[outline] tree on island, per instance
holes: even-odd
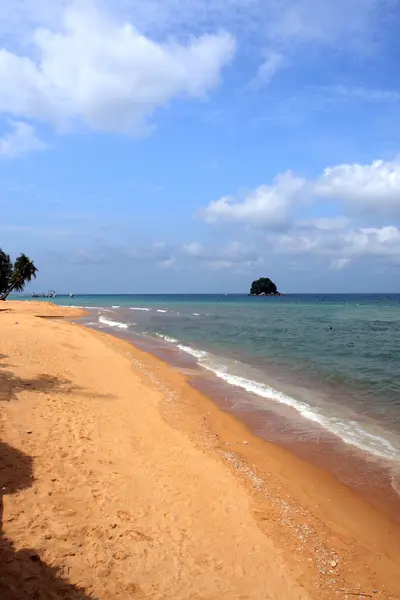
[[[267,278],[260,278],[252,283],[250,291],[250,295],[280,295],[275,284],[271,279]]]
[[[0,249],[0,300],[4,301],[9,296],[11,292],[15,291],[22,292],[26,284],[36,277],[37,269],[32,261],[23,253],[12,263],[10,256]]]

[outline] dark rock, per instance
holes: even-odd
[[[275,296],[282,295],[278,291],[275,284],[271,279],[267,278],[260,278],[252,283],[250,291],[250,295],[261,296]]]

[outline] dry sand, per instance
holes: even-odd
[[[183,374],[126,342],[53,317],[79,316],[82,312],[37,302],[21,303],[8,302],[0,305],[0,485],[3,498],[2,532],[0,543],[0,600],[113,599],[237,600],[359,598],[400,599],[400,529],[324,472],[251,435],[242,425],[188,385]]]

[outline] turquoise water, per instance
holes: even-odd
[[[255,298],[240,295],[170,296],[95,296],[57,297],[56,303],[91,308],[90,322],[95,326],[109,331],[149,337],[179,352],[192,356],[203,367],[223,381],[249,393],[258,410],[263,407],[294,415],[334,434],[346,442],[378,457],[393,461],[400,461],[400,295],[293,295],[281,297]]]

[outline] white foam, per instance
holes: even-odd
[[[61,307],[72,308],[76,308],[93,309],[100,309],[103,307],[93,306],[85,306],[72,304],[70,305],[57,305]]]
[[[395,470],[397,471],[392,472],[391,479],[391,484],[394,491],[400,496],[400,470]]]
[[[193,313],[194,316],[200,316],[199,313]]]
[[[291,407],[298,411],[303,417],[320,425],[342,439],[346,443],[356,446],[381,458],[392,460],[400,461],[400,452],[387,440],[377,435],[372,434],[364,429],[360,424],[352,420],[345,420],[335,417],[328,417],[322,414],[317,407],[312,407],[304,402],[297,400],[278,391],[266,385],[234,375],[215,370],[211,367],[207,366],[205,367],[213,371],[218,377],[231,384],[242,388],[247,391],[274,401]]]
[[[167,335],[164,335],[159,333],[155,333],[156,336],[166,341],[174,344],[178,342],[178,340],[174,338]]]
[[[74,305],[60,305],[62,304],[58,305],[58,306],[66,308],[85,308],[84,306]]]
[[[128,328],[128,324],[110,320],[102,316],[100,316],[98,320],[99,320],[100,323],[107,325],[111,327],[115,327],[123,329],[127,329]]]
[[[178,348],[183,351],[199,359],[201,359],[207,357],[207,352],[192,348],[189,346],[185,346],[181,344],[178,344]],[[199,363],[203,365],[204,367],[203,363]]]
[[[114,309],[117,309],[121,307],[118,305],[116,305],[111,307]]]
[[[130,310],[143,311],[149,311],[152,309],[148,308],[136,307],[131,307]]]
[[[165,313],[168,311],[166,310],[158,309],[157,312],[160,313]]]
[[[359,423],[353,420],[346,420],[333,416],[325,416],[320,409],[283,393],[263,383],[229,373],[226,368],[213,362],[213,357],[204,351],[180,344],[177,345],[179,349],[198,359],[201,366],[212,372],[219,378],[227,383],[241,388],[248,392],[264,398],[271,401],[286,405],[294,409],[306,419],[318,424],[338,437],[346,443],[357,447],[372,454],[377,457],[393,461],[400,461],[400,448],[396,448],[385,438],[369,432]]]

